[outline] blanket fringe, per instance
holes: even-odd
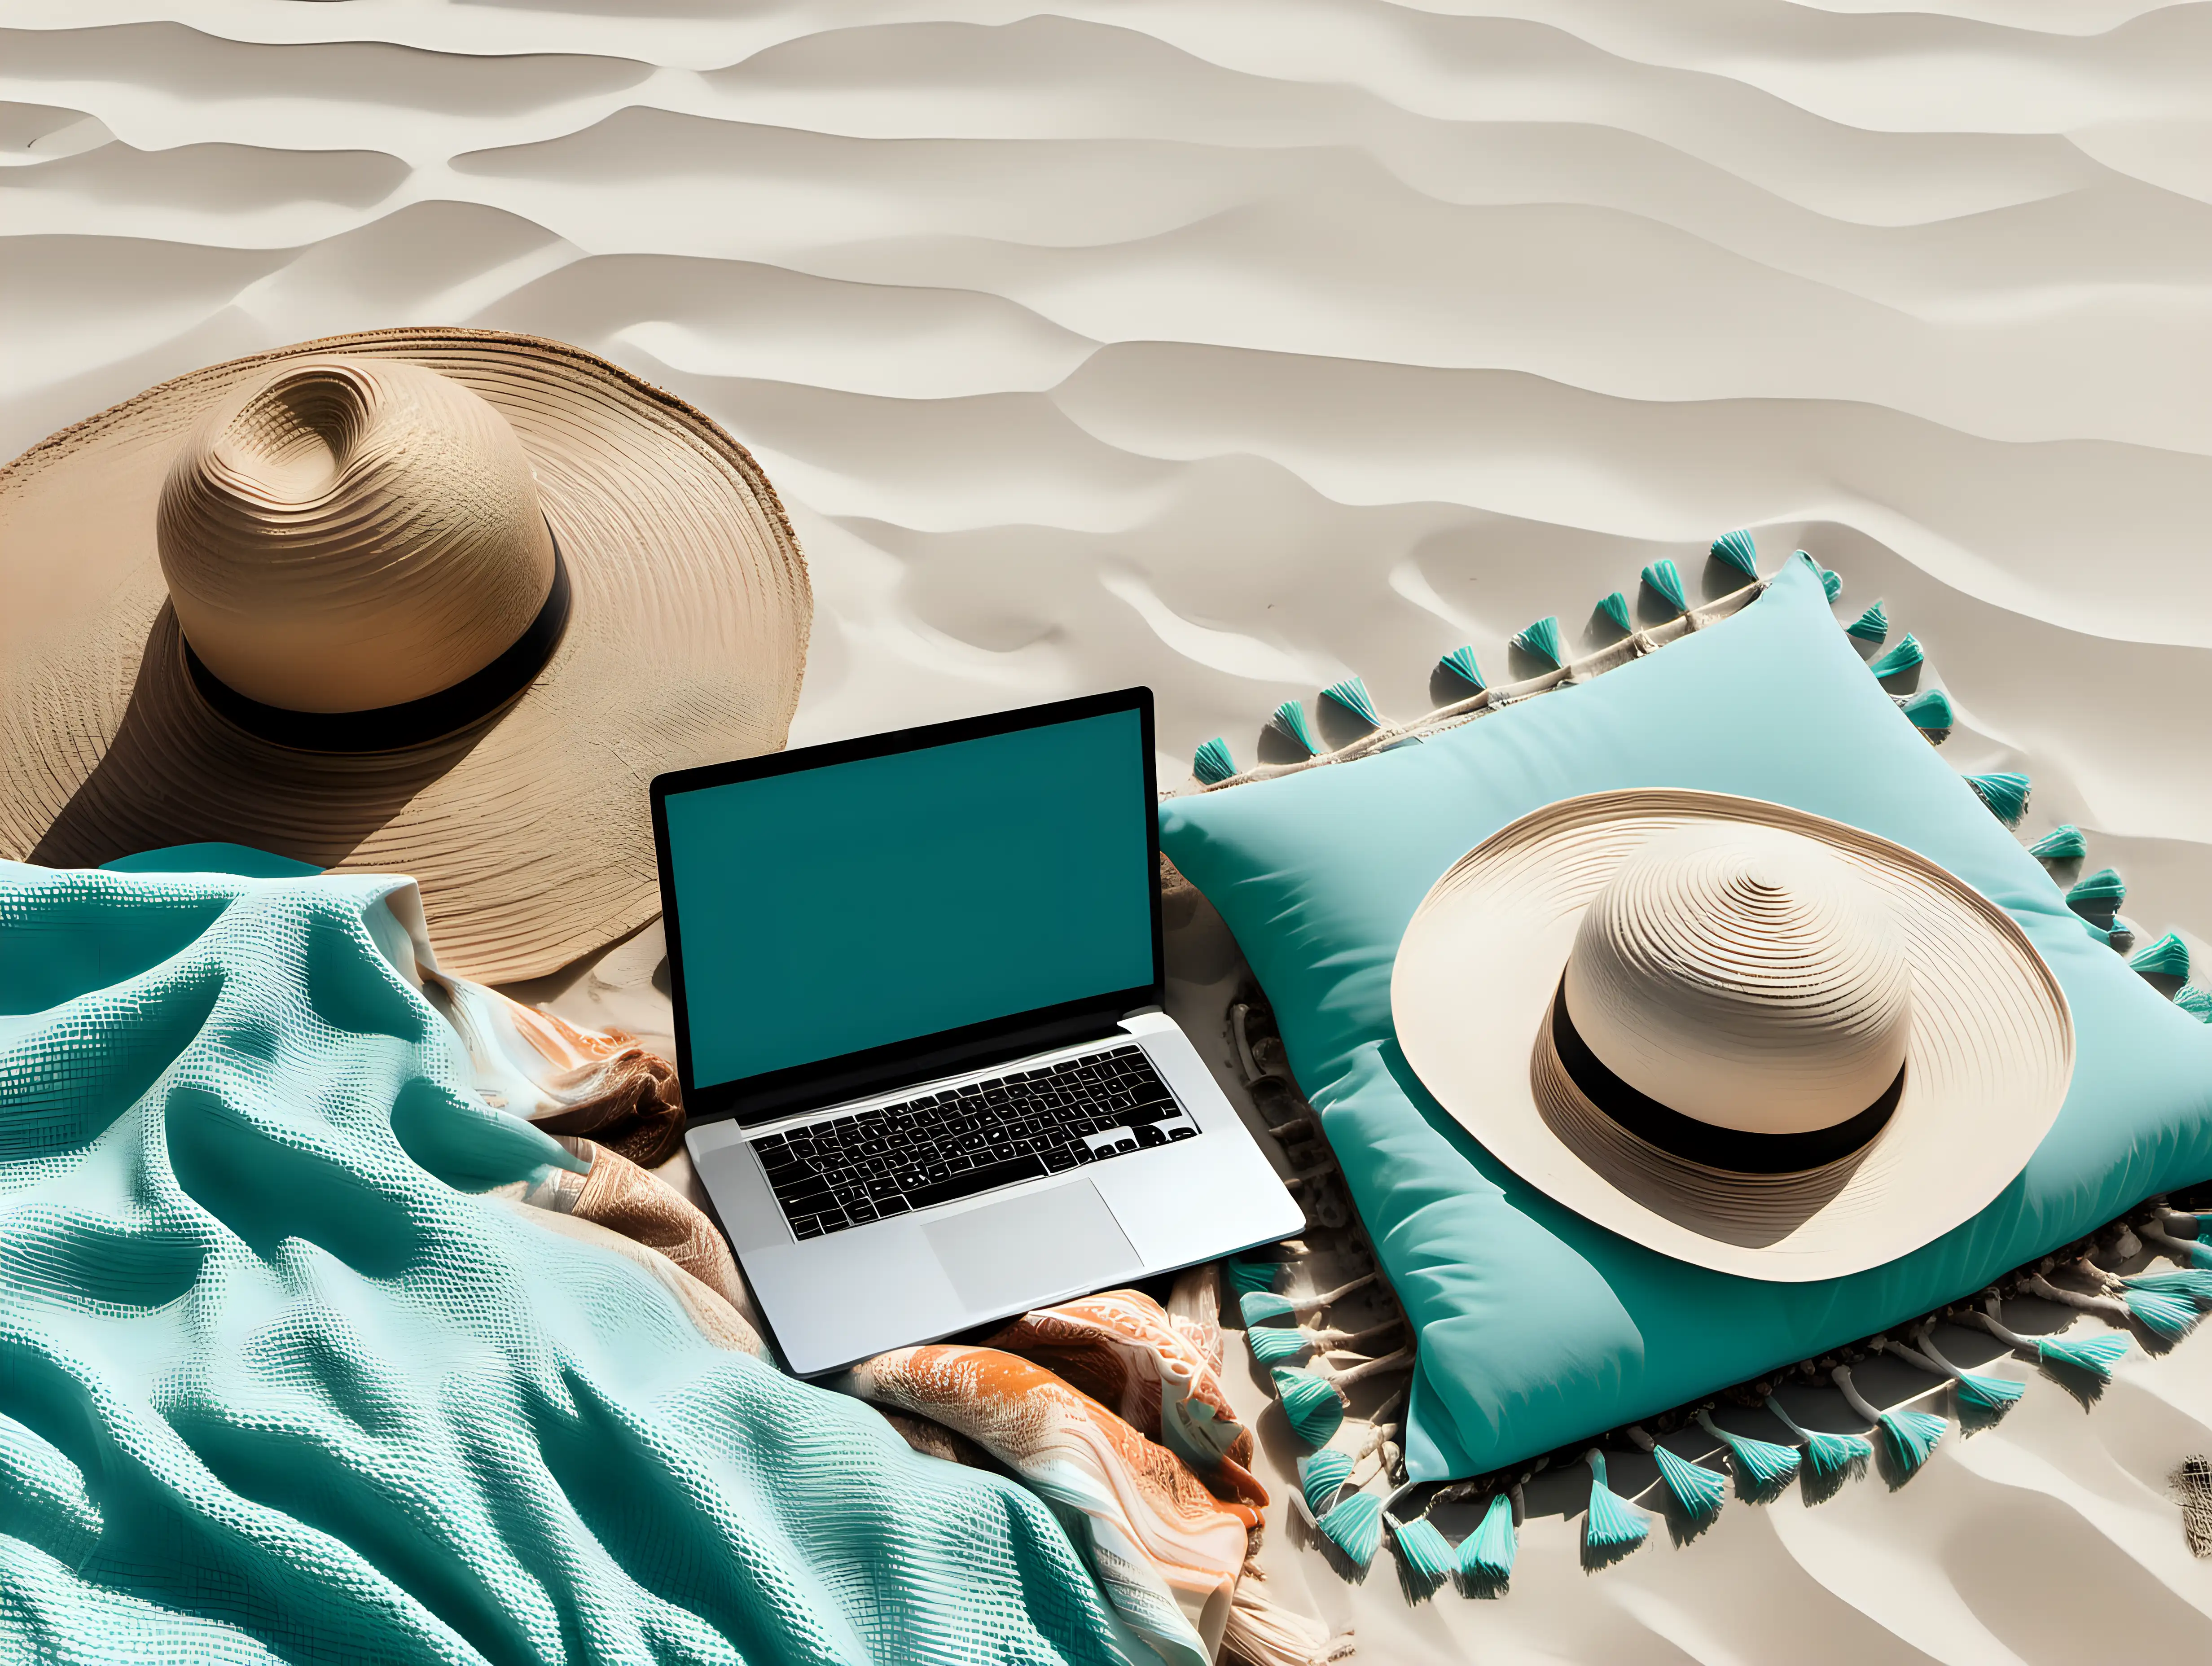
[[[1332,1634],[1325,1625],[1303,1615],[1274,1600],[1255,1561],[1248,1561],[1238,1582],[1222,1646],[1222,1660],[1248,1666],[1327,1666],[1354,1657],[1353,1633]]]

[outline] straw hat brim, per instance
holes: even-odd
[[[209,841],[241,842],[339,870],[402,873],[417,879],[442,964],[487,982],[549,974],[642,925],[659,908],[647,788],[657,773],[781,748],[799,696],[812,607],[805,563],[773,489],[749,453],[702,413],[589,353],[538,338],[463,329],[394,329],[322,339],[214,366],[167,382],[39,444],[0,473],[0,855],[54,866],[91,866],[146,848]],[[246,733],[214,713],[191,684],[156,552],[155,505],[175,447],[199,411],[242,380],[289,359],[332,354],[407,360],[457,380],[499,408],[521,438],[573,587],[568,627],[551,658],[519,697],[459,733],[398,751],[354,754],[298,751]]]
[[[1758,1280],[1795,1283],[1844,1276],[1898,1259],[1966,1221],[2011,1185],[2058,1115],[2073,1072],[2071,1016],[2056,977],[2006,912],[1923,856],[1847,824],[1759,800],[1699,792],[1642,790],[1600,793],[1558,802],[1512,824],[1468,852],[1436,884],[1416,911],[1396,953],[1390,994],[1396,1034],[1408,1063],[1431,1095],[1477,1141],[1525,1182],[1595,1224],[1679,1261]],[[1715,819],[1778,829],[1820,841],[1892,905],[1913,976],[1911,1028],[1901,1096],[1887,1123],[1865,1147],[1820,1167],[1793,1174],[1745,1175],[1690,1163],[1627,1132],[1582,1095],[1549,1045],[1549,1014],[1583,912],[1625,860],[1656,835]]]

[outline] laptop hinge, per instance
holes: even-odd
[[[1055,1049],[1108,1039],[1121,1033],[1117,1019],[1093,1012],[1025,1030],[1021,1034],[906,1057],[894,1067],[818,1075],[773,1093],[752,1097],[735,1107],[735,1116],[748,1125],[813,1110],[833,1104],[886,1093],[934,1079],[981,1070]]]

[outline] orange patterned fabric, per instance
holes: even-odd
[[[974,1440],[1052,1505],[1090,1560],[1108,1599],[1130,1627],[1176,1666],[1209,1666],[1226,1626],[1259,1510],[1216,1499],[1182,1459],[1039,1365],[994,1347],[963,1345],[933,1345],[892,1351],[856,1366],[841,1386],[876,1405],[921,1415]]]
[[[496,989],[424,965],[419,969],[424,994],[461,1035],[482,1091],[489,1102],[556,1135],[588,1136],[642,1167],[664,1162],[680,1145],[684,1124],[675,1069],[619,1031],[592,1031],[513,1000]]]
[[[1200,1325],[1174,1318],[1142,1292],[1125,1289],[1088,1297],[1027,1314],[990,1339],[988,1345],[1040,1364],[1180,1456],[1222,1497],[1264,1508],[1269,1495],[1248,1468],[1253,1456],[1253,1436],[1235,1414],[1218,1380],[1218,1330],[1210,1350]]]

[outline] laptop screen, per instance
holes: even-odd
[[[1154,984],[1153,815],[1148,712],[1138,705],[1097,712],[1093,700],[1090,714],[908,748],[898,736],[787,753],[752,763],[768,774],[692,787],[678,776],[662,794],[665,895],[681,933],[675,940],[690,1090],[745,1080]],[[979,727],[951,724],[916,737]]]

